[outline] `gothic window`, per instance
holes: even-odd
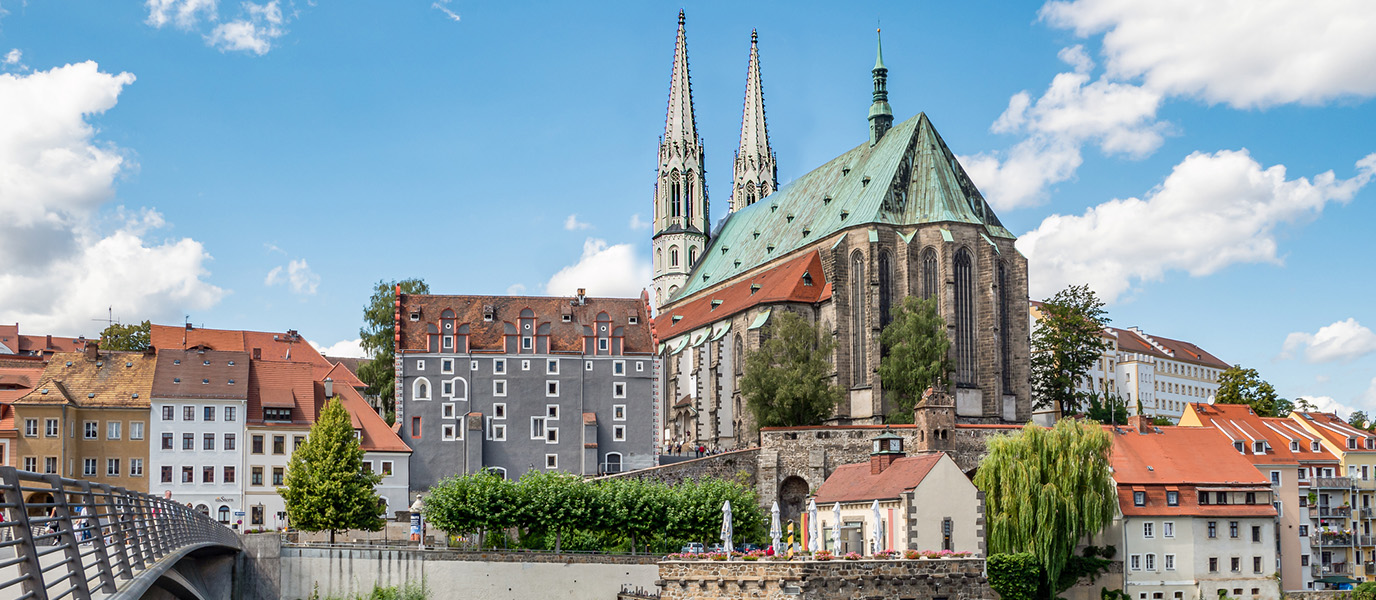
[[[1000,324],[1000,351],[1003,394],[1009,394],[1011,386],[1011,365],[1010,294],[1008,283],[1007,263],[1000,261],[998,267],[999,302]]]
[[[891,321],[892,273],[891,259],[889,251],[881,251],[878,264],[879,286],[879,313],[881,329]]]
[[[851,275],[851,296],[850,300],[852,321],[852,385],[864,385],[868,380],[865,371],[867,363],[865,354],[866,350],[865,329],[866,324],[864,287],[865,283],[864,270],[864,255],[858,251],[852,254]]]
[[[694,175],[692,171],[688,171],[685,175],[684,180],[684,192],[682,200],[684,207],[684,211],[685,220],[691,224],[693,217],[693,183]]]
[[[743,342],[740,334],[735,335],[734,352],[732,359],[735,374],[740,376],[743,372],[744,352],[743,346]]]
[[[956,254],[954,263],[955,277],[955,294],[954,298],[956,329],[955,341],[957,376],[957,385],[975,386],[976,345],[975,330],[975,308],[974,304],[975,278],[973,259],[969,250],[962,247]]]
[[[672,170],[669,176],[669,189],[670,217],[681,217],[682,205],[682,198],[681,189],[682,183],[680,175],[677,170]]]
[[[690,268],[696,264],[697,258],[697,249],[695,246],[689,248],[689,260],[688,264]]]
[[[746,206],[753,204],[755,201],[755,191],[753,182],[747,182],[745,186],[744,197]]]
[[[679,266],[679,252],[677,246],[670,247],[670,267],[675,267]]]
[[[655,254],[655,261],[654,267],[657,271],[662,268],[663,253],[662,249],[656,249]]]
[[[927,298],[939,297],[938,290],[938,277],[937,258],[936,251],[929,247],[922,252],[922,294],[924,299]]]

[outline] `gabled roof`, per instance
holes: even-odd
[[[1332,413],[1294,411],[1291,415],[1291,419],[1305,426],[1307,430],[1320,436],[1331,444],[1339,452],[1376,453],[1376,449],[1368,448],[1366,444],[1368,439],[1376,437],[1376,433],[1359,429],[1354,427]],[[1356,448],[1347,448],[1347,441],[1350,437],[1356,439]]]
[[[730,214],[711,241],[685,286],[673,300],[686,298],[846,229],[866,224],[910,225],[945,222],[980,224],[990,236],[1011,239],[1016,238],[1000,222],[925,115],[921,113],[891,128],[877,144],[863,143],[759,201]],[[897,188],[908,193],[902,200],[891,192]],[[908,173],[914,178],[911,186],[906,185]],[[911,158],[911,168],[903,168]]]
[[[1220,369],[1227,369],[1232,366],[1192,343],[1166,338],[1132,329],[1109,328],[1117,337],[1119,351],[1135,353]]]
[[[313,373],[317,380],[322,380],[334,369],[335,364],[325,358],[296,331],[290,330],[282,333],[241,330],[223,330],[177,326],[152,325],[150,335],[152,345],[158,349],[186,349],[203,348],[215,350],[247,352],[257,361],[280,361],[305,362],[313,365]],[[367,387],[352,373],[344,369],[334,380],[339,383],[357,387]]]
[[[1141,433],[1130,427],[1104,426],[1113,436],[1111,465],[1114,470],[1113,478],[1121,486],[1125,484],[1222,484],[1270,485],[1269,479],[1261,474],[1249,461],[1237,452],[1229,441],[1214,428],[1168,426],[1152,428],[1152,433]]]
[[[249,373],[249,391],[247,397],[246,421],[252,423],[263,423],[263,407],[278,408],[292,408],[292,422],[310,424],[315,421],[318,406],[311,364],[303,362],[277,362],[276,361],[251,361]]]
[[[335,385],[334,391],[351,415],[355,428],[361,432],[360,444],[365,451],[398,452],[410,453],[411,449],[401,439],[398,435],[370,406],[357,389],[347,386]]]
[[[1291,452],[1291,442],[1301,439],[1285,428],[1277,428],[1255,413],[1249,405],[1190,403],[1186,407],[1186,418],[1192,415],[1199,420],[1200,425],[1215,429],[1231,445],[1242,441],[1244,451],[1239,455],[1256,465],[1298,465],[1302,454],[1311,454],[1308,439],[1298,445],[1297,452]],[[1260,454],[1255,452],[1255,442],[1263,442],[1267,445]]]
[[[43,356],[59,352],[71,352],[84,350],[86,339],[46,335],[23,335],[19,333],[19,324],[11,325],[0,325],[0,355]]]
[[[247,400],[249,386],[249,353],[228,351],[165,349],[158,351],[152,394],[158,398],[206,398]]]
[[[689,302],[666,308],[655,319],[656,334],[662,339],[667,340],[695,329],[721,320],[762,304],[785,302],[814,303],[830,296],[830,287],[823,272],[819,253],[815,251],[793,258],[774,268],[759,272],[749,277],[738,279],[728,286],[700,296]]]
[[[818,490],[815,500],[819,505],[837,502],[858,502],[899,498],[902,493],[917,487],[942,458],[949,460],[945,453],[937,452],[900,458],[895,460],[878,475],[872,475],[870,461],[839,466]]]
[[[44,371],[41,380],[25,395],[15,400],[16,405],[69,403],[85,407],[149,408],[156,361],[156,356],[139,352],[121,352],[101,351],[95,360],[87,358],[84,352],[67,352],[54,354]]]
[[[620,335],[623,340],[622,354],[648,354],[654,351],[649,325],[648,312],[641,298],[585,298],[582,304],[567,296],[507,296],[402,294],[400,301],[399,347],[403,351],[427,351],[430,335],[439,335],[438,325],[446,310],[452,311],[456,331],[468,326],[468,349],[472,352],[506,352],[506,336],[541,335],[538,331],[518,333],[515,329],[523,309],[533,311],[537,331],[548,324],[551,352],[584,354],[586,336],[592,336],[599,314],[605,313],[609,319],[609,335]],[[492,309],[493,321],[485,321],[484,314],[487,307]],[[410,321],[412,312],[419,312],[418,321]],[[635,326],[628,323],[631,316],[638,318]],[[570,322],[562,322],[565,314],[570,316]]]
[[[39,382],[45,370],[45,363],[37,358],[0,358],[0,405],[11,402],[30,392],[35,384]]]

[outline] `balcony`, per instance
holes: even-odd
[[[1355,482],[1353,478],[1347,477],[1316,477],[1311,479],[1311,488],[1328,489],[1351,489],[1355,487]]]
[[[1351,533],[1331,532],[1322,532],[1313,538],[1322,546],[1351,546],[1353,541],[1353,537]]]
[[[1349,563],[1344,562],[1342,563],[1335,563],[1328,565],[1312,565],[1311,570],[1312,576],[1316,578],[1333,575],[1348,575],[1352,574],[1352,569]]]
[[[1368,479],[1358,479],[1354,478],[1354,485],[1358,490],[1371,491],[1376,490],[1376,480]]]
[[[1369,576],[1376,575],[1376,562],[1368,562],[1364,564],[1364,573]]]
[[[1362,535],[1357,537],[1357,545],[1365,547],[1376,545],[1376,539],[1369,535]]]
[[[1336,517],[1346,518],[1351,516],[1351,509],[1347,506],[1320,506],[1318,509],[1318,514],[1321,518]]]
[[[1360,508],[1360,518],[1365,520],[1373,518],[1373,508]]]

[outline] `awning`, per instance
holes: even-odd
[[[942,239],[946,242],[954,242],[953,236],[948,229],[942,228],[940,232]]]
[[[767,309],[758,314],[752,323],[748,328],[750,330],[758,329],[766,324],[771,314],[772,310],[771,309]]]
[[[261,404],[263,407],[276,408],[295,408],[293,392],[288,389],[268,389],[261,391]]]
[[[675,342],[668,354],[676,354],[680,352],[687,346],[688,340],[686,337],[684,337]]]
[[[715,325],[709,341],[716,341],[722,338],[729,332],[731,323],[728,320]]]
[[[1338,575],[1332,575],[1313,580],[1316,582],[1314,583],[1337,584],[1351,584],[1358,583],[1358,580],[1346,576]]]

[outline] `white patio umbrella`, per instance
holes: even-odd
[[[833,506],[833,518],[834,522],[832,534],[832,543],[833,547],[832,551],[839,554],[841,549],[841,508],[838,501]]]
[[[880,512],[880,510],[877,499],[872,502],[872,508],[875,525],[872,531],[872,553],[876,553],[884,549],[882,543],[883,539],[883,529],[884,525]]]
[[[781,541],[782,533],[781,528],[779,507],[776,500],[773,504],[771,510],[771,524],[770,535],[774,551],[777,555],[782,552]]]
[[[723,519],[720,533],[720,537],[725,547],[728,554],[734,549],[732,542],[733,533],[732,512],[729,500],[724,502],[722,509]]]
[[[818,509],[815,500],[810,498],[808,508],[808,551],[815,552],[820,549],[820,534],[821,530],[818,518]]]

